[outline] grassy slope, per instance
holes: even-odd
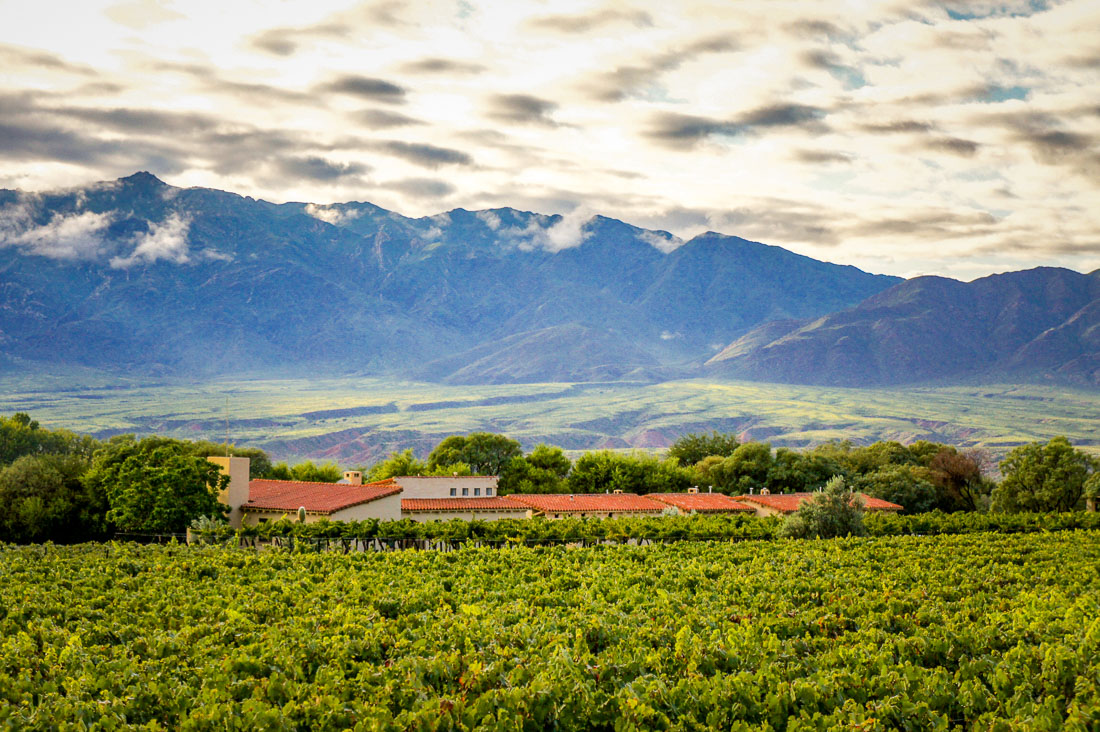
[[[126,381],[85,374],[0,378],[0,415],[25,410],[44,425],[106,436],[122,432],[156,433],[185,438],[225,439],[227,400],[231,441],[266,448],[275,459],[330,458],[347,465],[371,462],[391,450],[412,447],[424,455],[443,435],[478,430],[504,431],[530,447],[542,440],[576,451],[595,448],[661,448],[685,432],[718,429],[778,445],[805,446],[836,438],[864,443],[880,439],[930,439],[963,446],[985,446],[999,454],[1016,444],[1063,434],[1080,446],[1100,447],[1100,392],[1040,386],[998,385],[921,388],[856,389],[692,380],[649,384],[543,384],[468,386],[385,382],[366,378],[229,380],[194,383],[140,380]]]

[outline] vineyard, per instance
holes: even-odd
[[[1055,533],[981,534],[810,541],[681,542],[643,546],[464,548],[453,552],[340,553],[121,544],[0,547],[0,729],[483,729],[487,730],[674,729],[1098,729],[1100,718],[1100,531],[1068,530]]]

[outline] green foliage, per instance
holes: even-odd
[[[305,482],[320,482],[335,483],[343,478],[343,473],[338,464],[332,462],[316,465],[310,459],[291,467],[284,462],[276,463],[261,477],[278,480],[289,480]]]
[[[1078,532],[1053,535],[994,535],[799,542],[693,543],[584,548],[547,547],[348,555],[307,551],[244,552],[217,547],[145,547],[123,544],[0,549],[0,694],[0,728],[181,729],[578,730],[1095,729],[1100,725],[1100,660],[1094,599],[1100,594],[1100,533]]]
[[[1068,511],[1080,508],[1083,502],[1085,483],[1098,466],[1096,459],[1073,447],[1065,437],[1056,437],[1045,443],[1035,442],[1013,449],[999,465],[1004,479],[993,491],[993,510],[1006,512],[1029,511]]]
[[[691,471],[680,467],[674,458],[661,460],[647,453],[620,454],[609,451],[586,452],[575,463],[566,481],[567,492],[578,493],[601,493],[619,490],[625,493],[649,493],[682,492],[692,485],[693,475]]]
[[[526,457],[515,457],[501,474],[498,489],[501,495],[516,493],[561,493],[569,491],[564,481],[572,467],[572,463],[560,448],[539,443]]]
[[[736,435],[713,431],[709,433],[689,433],[682,436],[669,447],[668,456],[677,459],[680,465],[687,466],[692,466],[709,456],[729,457],[738,448],[739,441]]]
[[[218,443],[204,440],[190,443],[191,453],[202,457],[215,456],[224,456],[228,453],[231,457],[244,457],[249,459],[249,477],[252,479],[270,476],[273,466],[266,452],[258,448],[239,447],[233,444]]]
[[[414,456],[412,449],[407,449],[400,452],[391,452],[388,458],[372,466],[367,473],[368,481],[378,481],[397,476],[415,476],[428,474],[428,465]]]
[[[82,479],[89,491],[106,494],[109,507],[106,518],[120,530],[136,532],[183,532],[195,517],[224,515],[225,508],[218,500],[218,494],[228,483],[228,476],[223,475],[215,465],[204,458],[192,454],[186,443],[166,438],[151,437],[137,440],[131,434],[113,438],[96,451],[90,468]]]
[[[974,449],[960,452],[955,448],[940,445],[938,451],[930,457],[927,463],[932,481],[941,490],[941,499],[938,507],[948,511],[957,510],[972,511],[987,507],[993,484],[985,475],[986,467],[990,461],[986,451]]]
[[[4,509],[0,514],[0,541],[68,543],[102,537],[106,530],[105,515],[107,511],[106,498],[102,492],[87,488],[80,480],[89,463],[81,455],[24,455],[0,471],[0,504]]]
[[[904,507],[906,513],[921,513],[942,508],[943,501],[942,494],[932,480],[932,473],[928,468],[910,464],[884,466],[872,472],[851,479],[853,491],[862,493],[898,504]]]
[[[843,478],[837,475],[827,483],[824,489],[800,504],[796,512],[787,517],[780,532],[782,536],[793,538],[806,538],[810,537],[829,538],[848,536],[864,536],[866,532],[863,521],[863,508],[862,499],[848,488]]]
[[[738,495],[758,492],[769,485],[769,475],[775,466],[769,443],[748,442],[737,446],[729,456],[719,461],[715,456],[710,456],[695,465],[693,479],[702,485],[713,487],[716,491],[732,495]]]
[[[26,413],[19,412],[10,417],[0,416],[0,466],[7,465],[25,455],[58,454],[74,455],[88,459],[98,446],[98,442],[91,437],[78,435],[66,430],[49,430],[42,427]]]
[[[467,435],[451,435],[440,442],[428,457],[428,468],[432,469],[442,466],[460,463],[467,464],[477,475],[501,475],[515,457],[522,457],[522,450],[519,442],[504,435],[484,432],[473,432]]]

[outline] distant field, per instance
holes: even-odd
[[[864,444],[884,438],[906,442],[925,438],[961,446],[986,446],[999,455],[1014,445],[1064,434],[1075,444],[1100,451],[1100,392],[1043,386],[996,385],[931,388],[850,389],[741,382],[675,381],[656,384],[619,383],[453,386],[359,378],[220,380],[196,383],[142,379],[126,380],[84,373],[74,376],[0,376],[0,415],[25,410],[44,425],[104,436],[126,432],[224,440],[227,434],[234,443],[264,448],[276,459],[334,459],[347,466],[369,463],[395,449],[413,448],[424,455],[445,435],[480,430],[504,432],[530,447],[543,441],[574,451],[597,448],[664,448],[683,433],[716,429],[781,446],[807,446],[838,438]]]

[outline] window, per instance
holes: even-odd
[[[474,496],[480,496],[481,489],[475,487],[474,490]]]
[[[463,489],[462,487],[462,495],[464,496],[468,496],[469,494],[469,489],[464,487]]]
[[[491,487],[487,487],[486,490],[486,496],[492,496],[493,494],[493,488]]]
[[[266,518],[259,518],[257,523],[261,524],[268,523],[270,519]]]
[[[451,487],[449,491],[449,495],[452,497],[456,496],[456,488]]]

